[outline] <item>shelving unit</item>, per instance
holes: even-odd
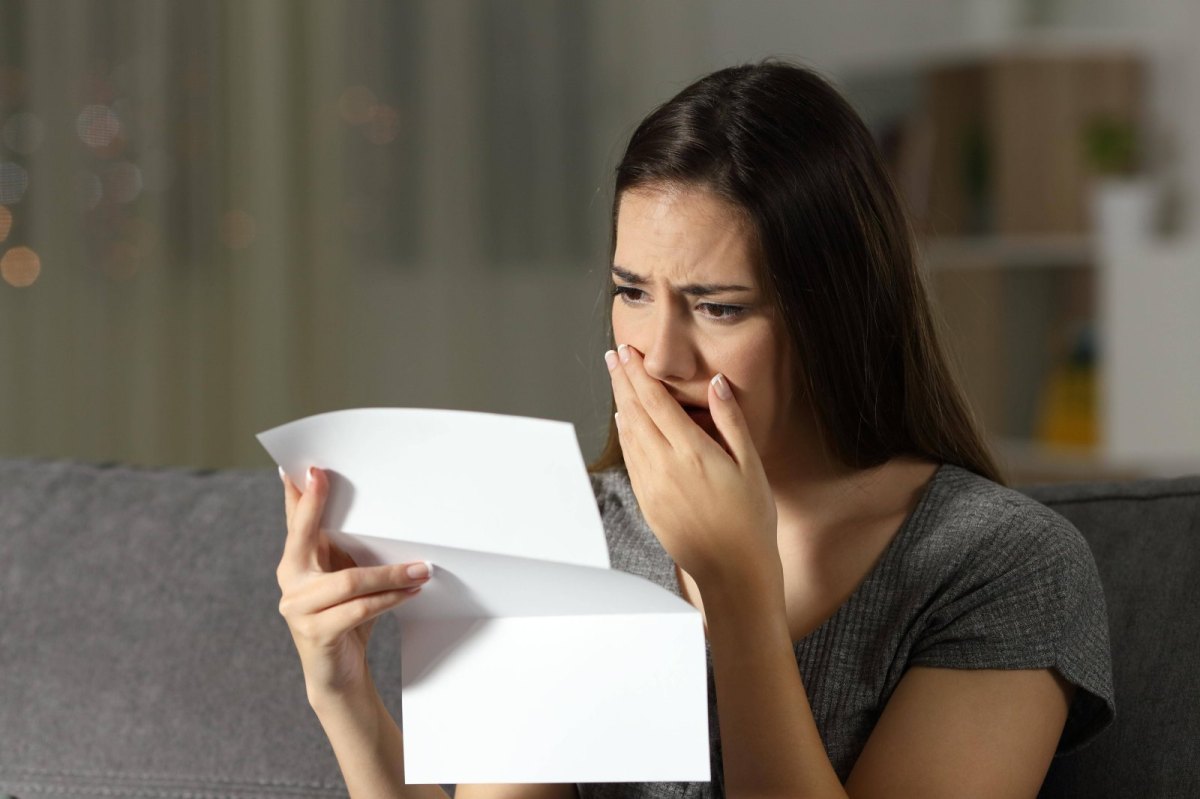
[[[906,59],[898,66],[876,63],[874,75],[858,70],[861,97],[884,113],[872,120],[923,237],[918,249],[948,331],[948,342],[966,392],[1013,483],[1130,478],[1200,472],[1200,321],[1187,321],[1184,296],[1200,297],[1200,256],[1188,277],[1178,255],[1146,260],[1159,249],[1147,236],[1115,236],[1095,220],[1093,176],[1081,127],[1093,119],[1115,120],[1143,137],[1149,71],[1140,59],[1146,44],[1114,38],[1022,41],[969,53],[959,51]],[[1145,263],[1159,263],[1159,279],[1142,271]],[[1180,409],[1189,397],[1195,398],[1190,415]],[[855,80],[843,82],[853,101]],[[1140,331],[1154,329],[1156,343]]]
[[[946,343],[968,396],[1011,479],[1018,482],[1124,476],[1129,471],[1103,463],[1098,447],[1071,443],[1055,445],[1039,441],[1039,429],[1045,428],[1046,390],[1056,365],[1065,359],[1078,332],[1095,323],[1093,312],[1096,271],[1080,241],[1038,247],[1027,241],[942,241],[925,260],[932,290],[948,332]],[[1084,410],[1087,419],[1076,423],[1085,441],[1099,438],[1094,408]],[[1094,392],[1098,383],[1093,375],[1090,386]]]
[[[1091,195],[1074,189],[1070,226],[1045,211],[1045,198],[1062,196],[1061,186],[1034,192],[1007,191],[1004,202],[1028,201],[1021,210],[1025,229],[997,223],[1002,215],[978,203],[957,220],[917,215],[924,265],[940,297],[969,396],[1015,481],[1200,473],[1200,59],[1190,35],[1200,21],[1200,7],[1192,0],[1165,0],[1148,4],[1083,2],[1038,4],[1037,19],[1030,4],[1014,0],[952,4],[919,1],[894,4],[852,0],[829,4],[770,3],[748,15],[736,2],[711,3],[717,63],[746,62],[769,52],[795,56],[832,76],[903,170],[896,180],[912,208],[922,209],[939,186],[933,180],[939,138],[911,114],[929,99],[925,79],[933,70],[977,67],[988,62],[1134,59],[1143,63],[1147,89],[1139,93],[1137,119],[1150,134],[1148,173],[1169,178],[1177,198],[1174,216],[1181,237],[1169,243],[1153,239],[1122,243],[1088,225]],[[1050,355],[1075,319],[1092,321],[1096,338],[1095,405],[1097,444],[1084,451],[1038,444],[1034,424],[1038,386],[1053,362]],[[1061,73],[1004,95],[1011,99],[1005,131],[1030,146],[1070,142],[1070,131],[1056,124],[1096,87],[1121,83],[1112,75],[1076,82]],[[1073,158],[1061,149],[1016,159],[1010,176],[1046,176]],[[995,98],[977,84],[956,96],[967,104]],[[962,212],[971,205],[966,191],[939,206]],[[1067,87],[1063,102],[1045,102],[1046,95]],[[1000,331],[1007,316],[1009,341]]]
[[[1082,234],[1062,234],[1057,235],[999,236],[945,236],[927,240],[923,248],[925,263],[930,270],[981,268],[994,268],[1000,263],[1006,268],[1025,268],[1040,269],[1066,267],[1091,266],[1095,259],[1095,244],[1091,236]]]

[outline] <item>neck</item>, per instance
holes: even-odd
[[[937,465],[929,460],[907,457],[895,457],[876,467],[862,470],[846,466],[825,453],[815,449],[806,452],[796,451],[785,459],[774,459],[764,465],[776,504],[780,538],[815,543],[851,528],[883,519],[904,518],[915,506]]]

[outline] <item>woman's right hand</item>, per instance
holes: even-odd
[[[282,471],[287,519],[287,538],[276,576],[282,593],[279,609],[288,624],[301,659],[310,703],[354,693],[371,685],[366,659],[367,642],[376,617],[416,595],[429,577],[429,565],[423,562],[361,567],[321,531],[319,525],[329,489],[328,476],[315,467],[309,469],[303,494]]]

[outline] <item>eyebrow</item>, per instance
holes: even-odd
[[[703,284],[691,283],[677,287],[680,292],[687,295],[698,297],[705,297],[725,292],[754,291],[751,287],[735,284]],[[640,286],[649,283],[646,278],[620,266],[613,265],[610,272],[615,276],[630,284]]]

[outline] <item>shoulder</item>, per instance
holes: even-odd
[[[900,566],[910,589],[920,597],[922,620],[909,664],[959,668],[1023,669],[1052,668],[1081,690],[1075,698],[1062,747],[1066,750],[1080,745],[1109,723],[1114,715],[1107,616],[1103,590],[1092,553],[1080,531],[1066,519],[1030,497],[957,467],[945,465],[932,483],[905,536],[906,546]]]
[[[1095,564],[1085,539],[1075,526],[1059,514],[1026,495],[951,464],[943,464],[910,521],[912,528],[905,536],[905,559],[909,565],[931,569],[944,577],[972,581],[1022,570],[1032,576],[1046,568],[1057,573],[1053,583],[1078,582],[1095,573]]]
[[[910,521],[911,529],[905,531],[900,566],[910,583],[919,585],[930,601],[935,626],[968,615],[975,625],[990,622],[1003,627],[1016,623],[1032,634],[1042,648],[1055,649],[1063,626],[1082,610],[1098,622],[1104,617],[1104,597],[1094,559],[1083,535],[1065,518],[1030,497],[961,468],[948,464],[942,466]]]

